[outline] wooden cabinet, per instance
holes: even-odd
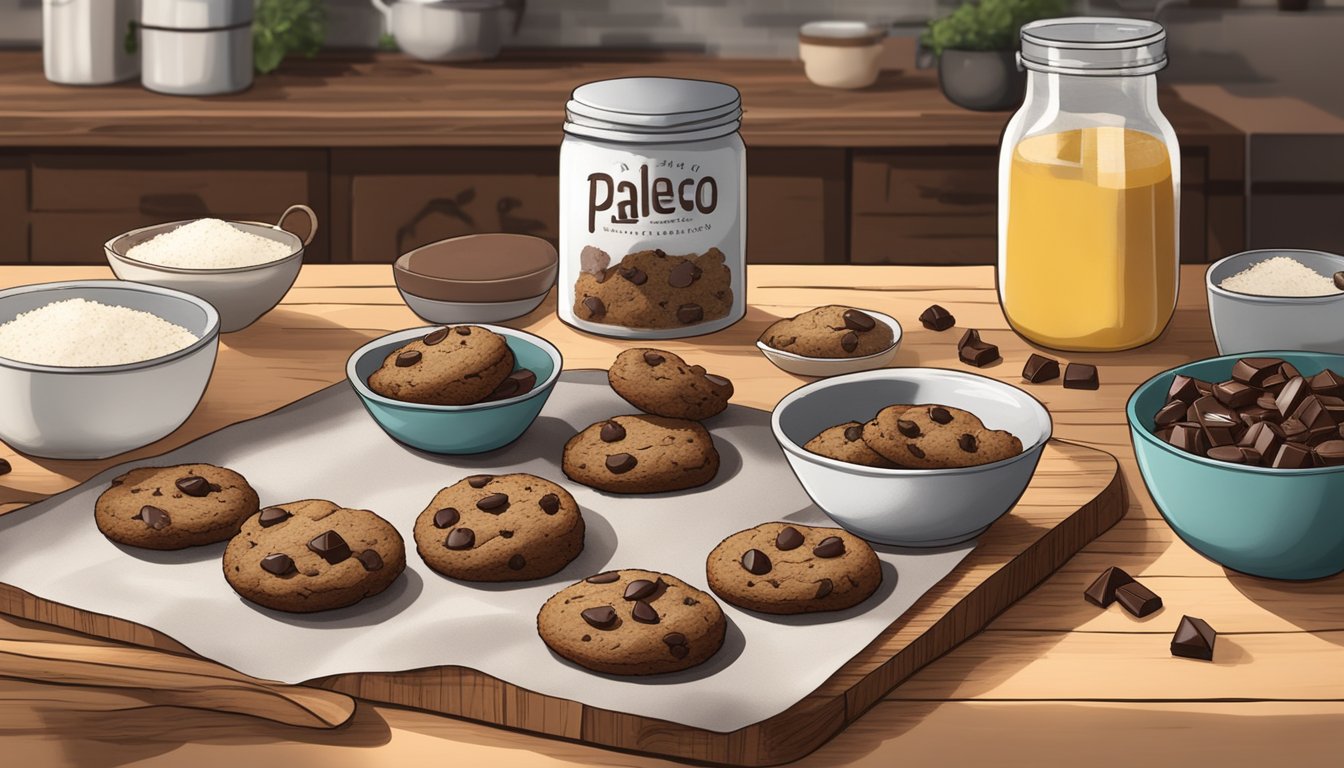
[[[841,149],[779,148],[748,148],[747,157],[748,180],[747,185],[748,224],[747,247],[748,262],[755,263],[847,263],[849,228],[847,218],[847,153]]]
[[[27,218],[28,188],[28,162],[26,156],[18,153],[2,153],[0,157],[0,263],[21,263],[28,260],[29,246],[29,227]]]

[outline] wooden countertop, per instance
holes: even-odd
[[[1053,412],[1056,436],[1108,451],[1120,460],[1131,500],[1127,516],[979,634],[919,672],[837,737],[795,766],[973,765],[1034,766],[1066,760],[1098,766],[1199,762],[1228,765],[1335,765],[1344,706],[1344,575],[1303,584],[1274,582],[1231,573],[1191,551],[1164,523],[1143,489],[1122,412],[1132,388],[1159,370],[1214,354],[1202,287],[1202,266],[1186,266],[1177,317],[1160,340],[1138,351],[1073,357],[1099,365],[1103,386],[1099,392],[1064,390],[1057,383],[1029,387]],[[328,731],[281,726],[249,716],[208,711],[132,689],[36,682],[4,657],[20,642],[77,645],[85,662],[126,665],[124,648],[5,616],[0,627],[0,738],[12,760],[25,765],[301,766],[407,766],[448,757],[461,766],[663,766],[671,763],[389,707],[360,704],[352,724]],[[927,332],[914,318],[935,300],[1001,347],[1005,361],[982,372],[1015,384],[1030,347],[1006,329],[989,267],[752,266],[748,273],[751,307],[746,320],[719,334],[666,345],[735,380],[735,402],[768,409],[804,380],[777,371],[750,344],[771,321],[829,301],[869,307],[895,315],[906,329],[896,364],[955,367],[955,334]],[[346,355],[366,339],[419,323],[396,295],[388,266],[307,266],[283,304],[249,329],[224,337],[212,382],[197,412],[177,433],[140,453],[154,455],[229,424],[273,409],[342,379]],[[98,471],[105,463],[42,461],[9,455],[15,471],[0,478],[0,502],[27,502],[71,486]],[[1166,608],[1143,620],[1086,604],[1080,593],[1097,573],[1111,564],[1123,567],[1164,597]],[[555,319],[553,300],[514,324],[544,335],[560,347],[570,368],[605,367],[624,344],[578,334]],[[1174,659],[1166,647],[1182,612],[1205,617],[1220,633],[1216,663]],[[64,279],[110,277],[106,269],[83,267],[0,267],[0,287]]]
[[[745,108],[743,135],[750,146],[856,147],[997,146],[1009,113],[975,112],[958,108],[941,97],[933,73],[909,68],[884,71],[876,85],[856,92],[822,88],[808,83],[798,62],[775,60],[719,60],[679,55],[592,53],[561,59],[516,52],[494,62],[453,66],[424,63],[399,54],[347,53],[288,60],[276,74],[258,77],[252,89],[241,94],[203,98],[151,94],[134,81],[105,87],[74,87],[51,84],[43,77],[40,53],[0,50],[0,147],[239,147],[554,146],[560,142],[565,103],[574,86],[594,80],[639,75],[723,80],[740,88]],[[1241,132],[1165,89],[1160,102],[1184,145],[1217,145],[1240,161]]]

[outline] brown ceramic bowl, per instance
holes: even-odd
[[[394,280],[404,300],[417,315],[431,323],[498,322],[527,314],[542,302],[555,282],[558,266],[557,252],[551,243],[541,238],[518,234],[490,233],[451,238],[423,246],[400,256],[393,265]]]

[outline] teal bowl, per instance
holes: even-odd
[[[1172,529],[1197,552],[1230,569],[1260,577],[1288,580],[1305,580],[1325,577],[1344,571],[1344,466],[1288,470],[1246,466],[1216,461],[1178,450],[1153,434],[1153,416],[1164,403],[1173,379],[1178,373],[1212,382],[1228,380],[1236,360],[1249,355],[1239,354],[1201,360],[1160,373],[1138,387],[1126,405],[1133,445],[1144,482],[1157,507]],[[1303,352],[1254,352],[1249,356],[1282,358],[1292,364],[1308,377],[1328,368],[1344,374],[1344,355]]]
[[[354,352],[347,362],[347,377],[374,421],[393,438],[414,448],[436,454],[457,455],[481,453],[502,447],[519,438],[534,421],[550,396],[563,366],[562,356],[556,347],[541,337],[507,327],[479,324],[504,337],[515,357],[515,369],[526,368],[536,373],[537,384],[530,392],[511,398],[485,403],[457,406],[409,403],[382,396],[369,389],[367,380],[393,350],[436,329],[432,326],[399,331],[369,342]]]

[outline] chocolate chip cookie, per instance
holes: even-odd
[[[230,469],[206,464],[185,464],[167,467],[140,467],[115,478],[95,503],[95,523],[107,538],[126,545],[159,550],[174,550],[228,540],[238,532],[244,520],[258,511],[258,495],[242,476]]]
[[[287,612],[306,613],[345,607],[386,590],[406,568],[404,540],[390,523],[368,510],[342,508],[328,500],[309,499],[267,507],[243,523],[241,532],[230,541],[223,556],[224,575],[231,587],[243,597],[264,607]]]
[[[567,442],[563,454],[562,469],[570,479],[603,491],[632,494],[653,493],[688,489],[708,483],[717,473],[720,461],[719,455],[707,430],[696,421],[641,414],[621,416],[592,424]]]
[[[660,250],[646,250],[627,254],[616,266],[608,266],[610,257],[596,249],[581,261],[583,268],[575,284],[574,316],[590,322],[634,328],[676,328],[719,319],[728,315],[733,305],[730,270],[725,263],[725,256],[718,248],[711,248],[703,254],[670,255]]]
[[[555,653],[587,669],[617,675],[648,675],[679,671],[699,665],[714,655],[722,645],[726,630],[726,617],[713,597],[668,574],[642,570],[628,569],[597,574],[559,591],[544,604],[537,617],[538,634]]]
[[[841,529],[772,522],[731,535],[725,539],[708,555],[706,569],[710,588],[721,598],[740,607],[771,614],[792,614],[840,610],[859,604],[875,593],[882,580],[881,565],[871,546],[861,539]]]
[[[895,405],[885,408],[871,421],[864,425],[862,439],[877,453],[907,468],[928,469],[976,466],[998,461],[1023,453],[1021,440],[1007,431],[987,429],[978,417],[968,411],[939,405],[926,405],[913,406]]]
[[[828,305],[813,309],[790,318],[780,320],[770,325],[760,337],[760,341],[773,348],[803,356],[821,358],[854,358],[876,354],[890,348],[894,340],[894,332],[888,324],[859,309],[836,305]]]
[[[614,391],[637,408],[648,413],[666,417],[699,420],[707,419],[725,410],[734,387],[728,379],[709,373],[701,366],[688,364],[674,353],[648,348],[632,348],[619,353],[608,373],[609,382]]]
[[[815,454],[850,463],[879,468],[898,468],[900,465],[880,455],[863,441],[863,423],[851,421],[825,429],[804,445],[805,449]]]
[[[465,405],[479,402],[491,396],[513,371],[515,359],[504,337],[480,326],[461,325],[439,328],[394,350],[368,380],[369,388],[382,396],[406,402],[439,405]]]
[[[584,544],[585,524],[575,500],[563,487],[539,477],[522,473],[501,475],[472,475],[439,492],[417,519],[413,532],[419,554],[431,569],[448,577],[472,581],[521,581],[546,577],[559,571],[581,553]]]

